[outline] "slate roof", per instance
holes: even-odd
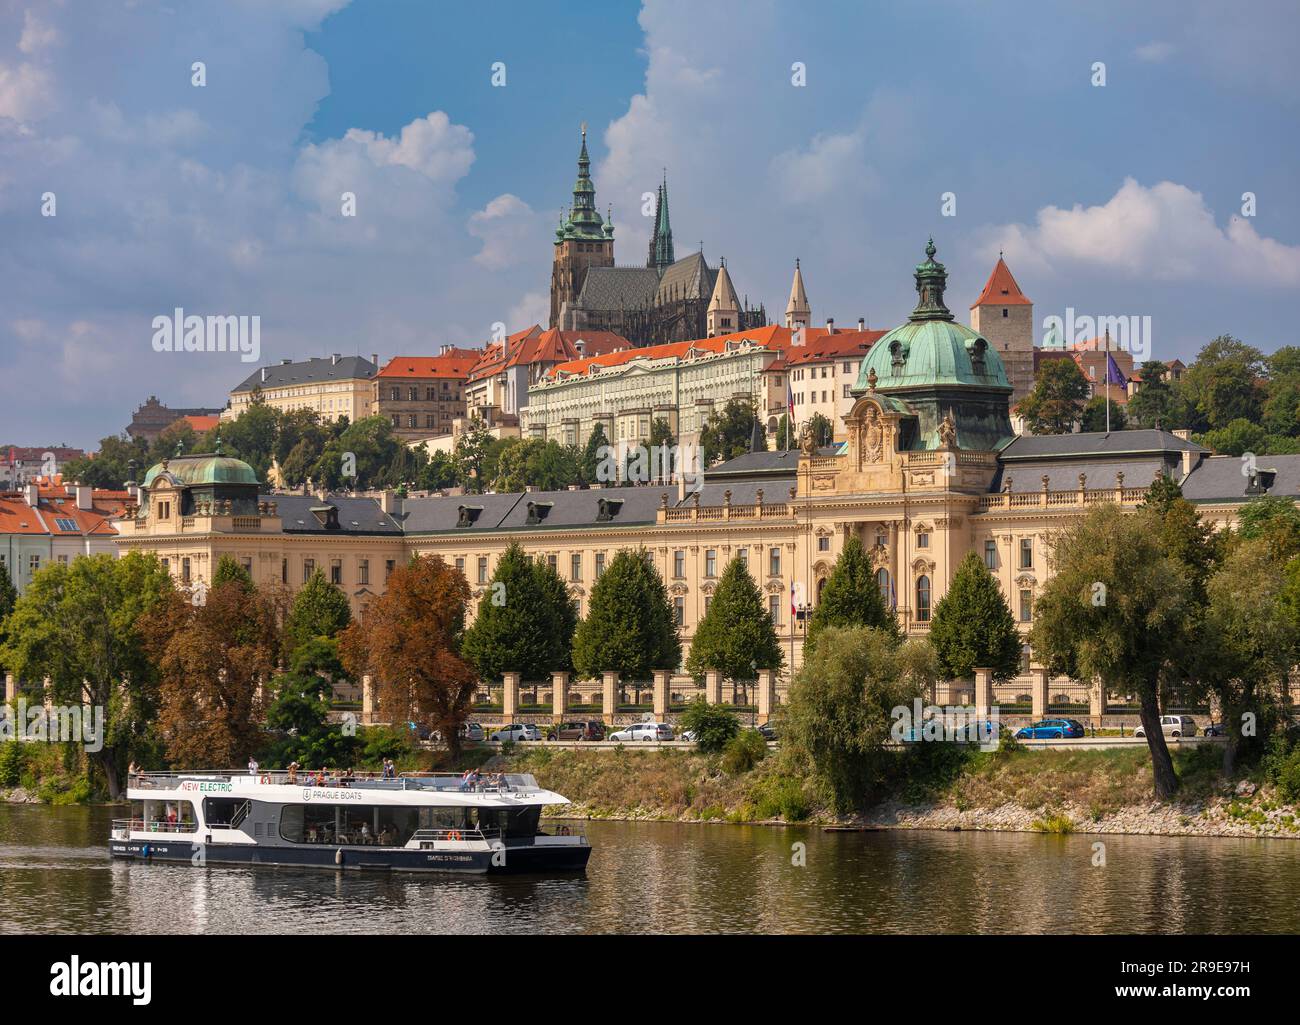
[[[660,281],[658,273],[654,268],[640,267],[592,267],[587,272],[576,303],[583,308],[590,310],[621,310],[632,309],[650,304],[653,300]]]
[[[360,356],[343,356],[336,363],[330,358],[314,358],[304,361],[277,364],[258,369],[233,390],[231,394],[249,392],[258,387],[264,389],[300,385],[308,383],[372,378],[378,373],[378,367],[368,359]],[[265,368],[266,378],[261,377]]]
[[[666,269],[659,283],[655,298],[656,304],[663,304],[674,299],[709,299],[713,293],[717,271],[709,267],[702,253],[696,252],[675,262]]]
[[[259,501],[276,502],[282,530],[289,533],[400,535],[403,529],[394,518],[383,511],[379,502],[371,498],[355,498],[344,496],[330,496],[323,502],[314,495],[297,495],[267,494],[259,496]],[[324,504],[337,506],[340,531],[327,531],[311,510]]]
[[[454,496],[405,500],[399,517],[407,534],[462,533],[508,530],[536,530],[654,523],[665,491],[669,492],[670,504],[675,496],[675,487],[631,487]],[[478,508],[472,527],[458,527],[461,507]],[[602,500],[612,514],[609,521],[598,520]],[[538,524],[528,524],[530,502],[540,515]]]
[[[989,487],[990,493],[1002,491],[1006,478],[1011,480],[1011,493],[1021,494],[1041,491],[1043,475],[1048,475],[1050,491],[1077,490],[1081,473],[1087,476],[1086,486],[1089,491],[1116,487],[1118,472],[1124,473],[1124,488],[1146,487],[1152,483],[1158,471],[1179,478],[1182,472],[1180,459],[1167,459],[1157,455],[1146,458],[1103,460],[1046,460],[1006,465],[1001,463]]]
[[[1093,458],[1189,451],[1208,454],[1208,450],[1192,442],[1184,440],[1167,431],[1151,429],[1132,430],[1035,436],[1019,435],[1000,452],[1002,461],[1043,458]]]
[[[1238,501],[1254,497],[1245,492],[1250,483],[1249,475],[1242,473],[1243,459],[1233,456],[1214,456],[1202,460],[1195,466],[1182,483],[1183,496],[1193,502],[1213,502]],[[1265,471],[1275,471],[1275,476],[1267,494],[1290,497],[1300,496],[1300,455],[1256,456],[1256,468],[1261,474]]]

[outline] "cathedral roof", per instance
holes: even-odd
[[[1024,295],[1003,259],[1001,254],[980,296],[971,304],[971,308],[984,305],[1032,305],[1032,301]]]
[[[675,262],[664,271],[655,296],[655,303],[659,306],[675,299],[708,299],[712,294],[716,272],[709,267],[702,252],[696,252]]]
[[[587,310],[627,310],[649,305],[653,300],[660,281],[658,272],[652,267],[592,267],[587,270],[582,289],[577,300],[577,306]]]

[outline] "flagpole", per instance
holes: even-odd
[[[1105,333],[1105,344],[1106,358],[1104,370],[1105,376],[1106,435],[1110,433],[1111,426],[1110,421],[1110,409],[1109,388],[1110,347],[1109,328],[1107,327]]]

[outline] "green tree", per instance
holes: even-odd
[[[723,704],[710,704],[702,697],[697,697],[686,706],[679,719],[679,725],[682,730],[692,733],[700,751],[708,753],[719,753],[740,731],[740,720],[734,710]]]
[[[1248,452],[1262,454],[1267,451],[1267,433],[1264,427],[1245,419],[1237,419],[1218,429],[1209,431],[1196,437],[1198,441],[1221,455],[1240,456]]]
[[[1055,575],[1046,582],[1037,601],[1030,644],[1052,671],[1088,680],[1098,676],[1108,691],[1139,695],[1140,714],[1152,760],[1155,794],[1164,800],[1173,796],[1179,784],[1160,725],[1159,689],[1171,666],[1177,666],[1192,643],[1197,608],[1189,569],[1162,548],[1160,515],[1150,508],[1128,515],[1112,502],[1094,508],[1078,522],[1048,539]]]
[[[1008,680],[1018,673],[1022,642],[1015,620],[998,584],[978,554],[973,552],[967,555],[959,565],[947,593],[936,604],[930,630],[930,640],[936,652],[940,671],[947,679],[970,677],[976,668],[992,668],[994,681]]]
[[[459,476],[458,467],[454,457],[442,451],[435,451],[430,456],[428,461],[422,469],[417,479],[418,487],[424,490],[433,491],[445,490],[457,486]]]
[[[783,748],[798,770],[804,765],[838,812],[847,813],[860,809],[880,791],[889,775],[891,753],[886,749],[896,709],[924,696],[937,678],[934,651],[926,640],[913,639],[900,644],[893,635],[871,627],[827,627],[792,683],[782,739]]]
[[[576,602],[556,572],[547,563],[529,558],[518,543],[512,543],[498,560],[493,576],[482,596],[475,621],[465,632],[461,653],[474,665],[483,679],[499,681],[508,670],[521,673],[524,680],[539,680],[556,671],[567,671],[571,666],[571,647],[577,621]]]
[[[248,591],[254,587],[251,575],[234,557],[228,555],[222,555],[213,574],[211,586],[215,588],[229,582],[237,582]]]
[[[1257,423],[1261,420],[1265,393],[1263,384],[1266,367],[1261,351],[1229,335],[1220,335],[1205,346],[1183,376],[1183,387],[1204,422],[1199,428],[1212,430],[1224,427],[1238,418]]]
[[[645,680],[657,669],[675,669],[681,664],[681,651],[672,608],[662,579],[644,550],[620,550],[592,588],[588,615],[578,626],[574,637],[573,660],[575,671],[584,679],[596,678],[604,671],[617,671],[625,680]]]
[[[812,433],[816,446],[823,447],[832,444],[834,431],[830,419],[821,413],[814,413],[807,422],[808,426]]]
[[[736,555],[726,566],[708,610],[696,629],[686,664],[687,671],[698,680],[709,670],[717,670],[725,678],[733,680],[755,680],[760,669],[780,670],[785,664],[771,615],[765,606],[762,595],[742,560]]]
[[[669,448],[677,444],[672,431],[671,426],[667,420],[662,418],[655,418],[651,423],[649,442],[651,447]]]
[[[1075,423],[1081,418],[1089,392],[1089,383],[1073,359],[1051,359],[1043,362],[1039,367],[1034,388],[1018,405],[1017,411],[1035,434],[1063,434],[1071,432]]]
[[[0,652],[2,652],[8,635],[6,625],[6,619],[12,613],[18,596],[9,574],[7,563],[0,561]],[[5,663],[0,659],[0,675],[3,675]]]
[[[1178,415],[1179,402],[1170,383],[1166,378],[1170,370],[1165,363],[1158,361],[1145,361],[1140,368],[1141,386],[1128,402],[1127,413],[1129,421],[1138,427],[1151,429],[1158,424],[1163,428],[1169,430],[1185,426]]]
[[[235,420],[223,422],[217,429],[221,439],[223,454],[243,460],[251,466],[260,481],[267,481],[279,433],[281,413],[260,401],[253,401]],[[211,451],[213,447],[205,444],[206,450]]]
[[[291,670],[275,678],[272,685],[274,699],[267,712],[266,727],[280,734],[280,739],[273,744],[270,762],[282,768],[295,761],[304,768],[319,768],[353,764],[358,748],[358,738],[327,720],[335,684],[346,675],[339,658],[337,641],[318,636],[297,649]]]
[[[581,475],[580,457],[576,449],[563,446],[553,440],[531,439],[510,439],[500,453],[492,486],[495,491],[505,493],[523,491],[527,486],[543,490],[561,490],[580,481]]]
[[[749,451],[755,427],[762,430],[753,404],[749,399],[729,399],[722,410],[711,413],[699,437],[705,466],[734,458]]]
[[[812,646],[821,631],[828,627],[864,626],[879,629],[899,639],[901,635],[896,616],[887,608],[871,563],[859,538],[854,534],[848,539],[824,587],[809,623],[806,644]]]
[[[466,428],[457,441],[455,448],[455,458],[459,468],[459,481],[468,493],[483,493],[488,478],[485,464],[489,446],[494,441],[485,422],[476,414],[471,419]]]
[[[142,439],[133,440],[121,436],[104,438],[100,442],[98,451],[94,456],[71,460],[63,467],[63,479],[97,488],[122,489],[128,480],[135,479],[138,483],[150,466],[148,444]]]
[[[1099,395],[1086,402],[1081,417],[1081,432],[1103,432],[1107,430],[1107,401],[1104,395]],[[1127,429],[1127,418],[1124,407],[1112,400],[1108,403],[1110,407],[1110,430],[1117,431]]]
[[[1238,532],[1244,540],[1265,540],[1280,559],[1287,560],[1300,554],[1300,510],[1292,499],[1273,495],[1261,495],[1250,500],[1238,511]]]
[[[121,795],[120,774],[132,743],[140,739],[155,716],[158,699],[156,666],[150,658],[141,632],[142,618],[173,595],[172,579],[155,556],[132,552],[119,559],[107,554],[76,558],[71,564],[53,564],[36,573],[5,623],[9,635],[0,651],[0,661],[21,680],[49,680],[48,695],[54,703],[104,709],[103,748],[89,756],[103,773],[110,799],[117,800]]]
[[[584,483],[589,485],[600,480],[601,464],[606,455],[600,449],[610,447],[604,431],[603,425],[598,422],[594,426],[583,451],[581,463],[581,476]]]
[[[320,569],[316,569],[294,597],[285,624],[285,644],[291,656],[301,647],[314,638],[334,639],[352,623],[350,604],[342,590],[328,581]]]

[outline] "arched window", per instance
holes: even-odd
[[[823,592],[826,584],[827,578],[823,577],[817,581],[816,596],[817,603],[820,604]]]
[[[923,575],[916,580],[916,601],[917,621],[926,622],[930,621],[931,605],[931,595],[929,576]]]
[[[895,604],[893,599],[890,575],[889,571],[882,567],[876,572],[876,580],[880,589],[881,596],[886,608],[893,609]]]

